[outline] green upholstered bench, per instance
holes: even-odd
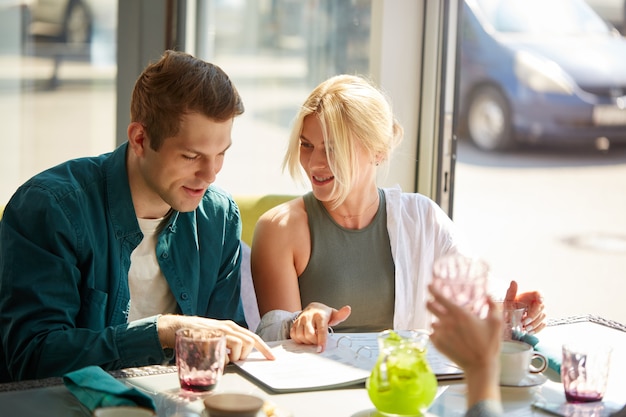
[[[242,233],[241,240],[251,247],[255,225],[259,217],[268,210],[284,202],[297,198],[295,195],[289,195],[269,194],[267,195],[235,195],[233,197],[239,207],[242,221]]]

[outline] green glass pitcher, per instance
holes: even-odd
[[[378,335],[379,356],[366,383],[366,388],[371,401],[380,413],[390,416],[422,416],[434,400],[437,390],[437,380],[426,359],[426,350],[429,337],[426,331],[408,331],[398,332],[390,330],[385,330]]]

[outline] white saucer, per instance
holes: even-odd
[[[500,386],[507,387],[531,387],[541,385],[547,381],[547,377],[541,373],[533,373],[529,374],[517,384],[512,385],[506,384],[500,384]]]

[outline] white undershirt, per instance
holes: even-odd
[[[158,314],[176,313],[177,303],[161,270],[156,257],[157,228],[163,219],[138,219],[139,225],[144,235],[143,239],[131,254],[131,261],[128,278],[130,293],[130,301],[128,317],[128,322]]]

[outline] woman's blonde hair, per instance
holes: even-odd
[[[288,147],[283,163],[283,169],[287,169],[292,177],[297,180],[303,180],[302,169],[300,165],[300,140],[305,117],[312,114],[317,117],[321,125],[329,168],[335,177],[333,193],[337,196],[331,206],[336,207],[344,202],[350,192],[354,179],[360,175],[356,156],[358,147],[365,149],[372,158],[372,163],[378,163],[388,160],[391,153],[402,139],[403,129],[394,117],[390,103],[386,95],[371,82],[362,77],[353,75],[337,75],[323,82],[313,90],[302,106],[296,118],[290,135]]]

